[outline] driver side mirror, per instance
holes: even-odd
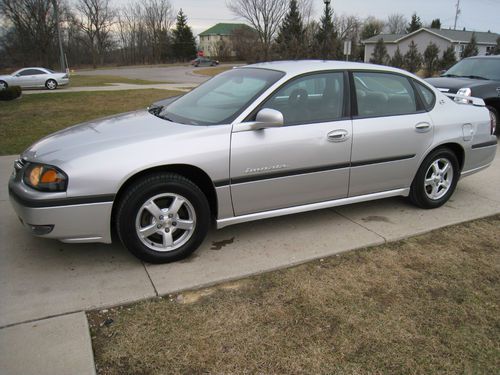
[[[274,109],[268,108],[264,108],[257,113],[255,121],[243,123],[233,127],[233,132],[237,132],[254,130],[258,130],[266,128],[279,127],[283,126],[284,122],[283,114],[279,111]]]

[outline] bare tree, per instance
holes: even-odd
[[[299,11],[301,15],[305,25],[309,24],[314,16],[314,5],[313,0],[298,0],[298,5]]]
[[[16,59],[22,64],[37,64],[49,66],[56,32],[56,24],[52,2],[45,0],[0,0],[0,13],[8,29],[7,35],[2,38],[3,48],[10,54],[16,55]]]
[[[80,0],[76,3],[77,15],[77,19],[82,30],[85,36],[86,42],[92,54],[93,67],[97,67],[97,58],[99,58],[100,65],[104,63],[104,56],[106,51],[110,46],[112,42],[111,33],[111,28],[114,23],[116,14],[114,9],[110,6],[110,0]]]
[[[288,8],[288,0],[227,0],[227,6],[232,12],[248,21],[256,30],[262,47],[264,60],[268,61],[271,46],[273,39]]]
[[[175,17],[172,6],[169,0],[146,0],[142,2],[144,13],[144,17],[145,25],[152,49],[152,56],[155,63],[160,62],[165,56],[166,51],[165,50],[168,43],[168,33],[174,23]]]
[[[258,46],[259,38],[255,30],[249,27],[241,27],[233,30],[231,37],[233,50],[235,51],[237,59],[242,60],[249,62],[256,62],[258,59]]]
[[[406,18],[403,14],[399,14],[395,13],[388,16],[386,26],[388,33],[393,34],[405,34],[406,32],[406,27],[408,22]]]
[[[338,36],[340,40],[354,40],[354,41],[358,39],[359,34],[362,24],[361,20],[357,16],[349,15],[343,15],[339,16],[334,16],[334,24],[336,28]]]

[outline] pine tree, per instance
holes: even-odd
[[[478,50],[476,38],[475,33],[473,33],[471,37],[470,42],[466,45],[464,49],[461,57],[464,58],[478,55]]]
[[[432,77],[438,69],[439,63],[439,53],[440,51],[436,44],[431,41],[425,50],[423,55],[424,59],[424,65],[427,78],[428,77]]]
[[[406,29],[406,31],[408,34],[420,29],[421,27],[422,29],[422,23],[420,17],[418,17],[416,13],[414,13],[408,26]]]
[[[404,58],[400,50],[399,46],[398,46],[390,62],[390,65],[397,68],[403,68],[404,66]]]
[[[183,12],[181,8],[177,16],[177,20],[175,29],[173,31],[173,51],[175,58],[176,58],[182,61],[185,61],[195,57],[196,53],[196,43],[191,28],[187,24],[187,16]]]
[[[338,40],[337,34],[333,22],[333,11],[328,2],[325,5],[324,13],[320,20],[320,26],[315,36],[315,48],[317,56],[323,59],[332,59],[340,57],[340,44]]]
[[[375,46],[374,50],[372,54],[372,58],[370,58],[370,63],[384,65],[388,63],[389,61],[389,57],[387,53],[387,49],[382,38],[380,38],[377,42]]]
[[[305,36],[305,30],[300,12],[298,8],[297,0],[291,0],[289,6],[289,10],[284,19],[279,30],[277,39],[278,49],[281,57],[287,59],[297,59],[306,57],[307,52],[304,44]]]
[[[411,41],[410,45],[409,43],[409,48],[407,52],[404,56],[404,68],[408,71],[413,73],[417,72],[420,68],[422,63],[422,57],[418,50],[417,46],[414,41]]]
[[[441,29],[441,22],[439,18],[432,20],[430,27],[430,28],[435,29]]]
[[[500,55],[500,37],[498,37],[496,41],[496,45],[493,50],[492,53],[494,55]]]
[[[451,45],[444,51],[442,57],[440,61],[440,69],[445,70],[449,69],[452,66],[457,62],[454,47]]]

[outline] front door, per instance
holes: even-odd
[[[349,196],[354,196],[383,191],[409,187],[423,155],[433,142],[433,129],[432,120],[424,108],[425,106],[407,77],[398,74],[375,72],[353,72],[353,78],[356,91],[357,114],[353,119],[353,140],[351,162],[351,170]]]
[[[322,72],[300,77],[286,83],[268,98],[258,109],[271,108],[280,111],[284,117],[284,127],[238,132],[233,132],[231,144],[231,162],[230,167],[231,191],[235,216],[347,197],[348,190],[350,154],[351,148],[352,121],[346,117],[345,86],[343,72]]]

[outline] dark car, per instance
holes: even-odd
[[[471,96],[480,98],[484,100],[486,105],[490,111],[497,125],[497,135],[500,134],[498,125],[500,112],[500,56],[478,56],[463,59],[439,77],[435,78],[430,78],[425,80],[444,93],[457,94],[463,96]]]
[[[191,61],[191,65],[192,65],[196,67],[201,66],[215,66],[219,64],[219,61],[210,59],[205,57],[197,57],[197,58]]]

